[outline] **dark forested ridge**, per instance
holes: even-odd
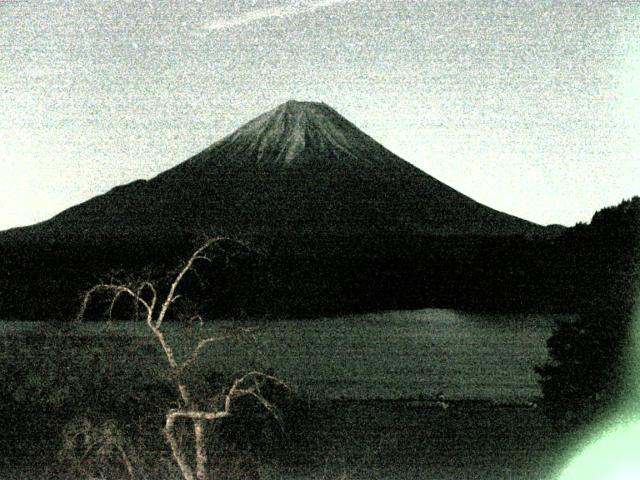
[[[313,315],[406,308],[444,307],[493,312],[577,312],[601,298],[608,298],[614,293],[632,302],[632,267],[637,260],[637,236],[634,231],[640,198],[597,212],[590,224],[579,224],[554,237],[457,235],[349,236],[292,236],[277,238],[256,236],[244,238],[253,250],[241,256],[230,266],[203,272],[204,282],[193,282],[193,293],[203,302],[210,302],[216,315],[251,314]],[[89,241],[65,242],[1,242],[3,268],[1,279],[0,315],[6,319],[38,319],[69,318],[78,309],[80,293],[99,280],[130,273],[157,277],[174,268],[192,249],[198,238],[185,236],[181,240],[152,247],[148,244],[117,237],[97,244]]]

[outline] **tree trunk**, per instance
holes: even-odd
[[[184,479],[185,480],[196,480],[192,469],[189,465],[174,434],[174,425],[176,417],[170,413],[166,416],[165,434],[173,455]]]
[[[208,480],[207,461],[207,455],[205,441],[205,421],[201,419],[193,419],[196,453],[196,476],[197,480]]]

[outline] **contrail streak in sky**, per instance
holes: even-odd
[[[266,8],[251,11],[234,18],[223,18],[212,21],[200,27],[206,30],[218,30],[242,26],[259,21],[274,18],[284,18],[313,12],[319,9],[341,4],[352,2],[354,0],[324,0],[305,5],[289,6],[285,5],[276,7]]]

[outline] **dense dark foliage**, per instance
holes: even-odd
[[[590,225],[579,225],[564,234],[559,240],[570,261],[568,266],[572,281],[568,285],[575,299],[577,317],[574,321],[559,323],[548,344],[552,362],[539,368],[547,411],[561,427],[574,428],[600,417],[619,401],[625,393],[625,360],[628,356],[631,337],[631,323],[639,280],[640,260],[640,198],[636,198],[596,213]]]
[[[0,364],[2,411],[1,419],[2,445],[12,447],[13,451],[5,451],[8,458],[17,455],[26,456],[35,449],[51,458],[60,444],[58,437],[63,425],[79,414],[90,412],[95,414],[118,415],[126,423],[134,419],[136,425],[144,424],[148,416],[158,415],[164,405],[159,395],[175,396],[167,379],[163,379],[153,365],[141,365],[131,369],[132,359],[148,356],[161,361],[160,353],[151,343],[106,330],[100,335],[67,335],[68,329],[60,325],[54,325],[35,331],[3,335],[2,360]]]
[[[234,315],[243,312],[258,314],[318,315],[400,308],[449,307],[485,311],[546,311],[571,310],[570,301],[559,286],[558,263],[564,261],[552,240],[541,238],[457,236],[362,236],[344,237],[282,238],[277,241],[256,237],[248,240],[257,251],[200,284],[194,280],[194,291],[204,292],[197,300],[211,303],[209,311],[217,316]],[[128,272],[167,272],[191,251],[193,242],[187,237],[163,245],[138,243],[117,239],[98,245],[80,241],[68,243],[20,244],[2,244],[2,273],[0,277],[0,314],[4,319],[25,320],[69,319],[76,314],[80,293],[99,281],[108,280],[113,269]]]
[[[599,288],[588,283],[603,276],[590,274],[622,260],[588,250],[592,242],[600,242],[600,250],[615,246],[617,232],[594,234],[594,228],[578,225],[561,234],[557,231],[547,236],[453,236],[356,234],[340,237],[333,234],[307,236],[301,233],[277,238],[254,236],[245,238],[255,251],[236,260],[232,268],[210,270],[217,272],[202,281],[193,280],[190,295],[212,315],[266,314],[307,316],[406,308],[444,307],[491,312],[576,312],[584,295]],[[194,239],[186,234],[159,243],[122,237],[94,244],[88,239],[26,243],[0,242],[0,314],[4,319],[25,320],[69,319],[75,315],[81,292],[98,282],[109,279],[112,271],[135,272],[148,271],[157,281],[191,252]],[[607,213],[599,213],[593,220],[606,231]],[[620,280],[611,278],[611,289]]]

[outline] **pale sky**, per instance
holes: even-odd
[[[392,151],[456,189],[489,206],[542,224],[587,221],[596,210],[640,193],[640,3],[636,1],[469,1],[301,0],[297,1],[121,0],[0,0],[0,214],[0,229],[37,222],[122,183],[153,176],[176,165],[264,111],[290,99],[324,101]]]

